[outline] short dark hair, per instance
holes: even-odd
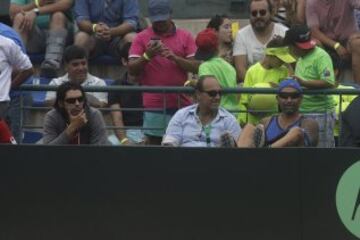
[[[223,23],[225,19],[229,19],[229,17],[227,15],[223,14],[221,15],[216,15],[210,19],[209,24],[208,22],[207,28],[211,28],[216,30],[217,31],[218,31],[220,27]]]
[[[84,48],[74,45],[70,45],[72,46],[69,46],[65,49],[63,57],[64,63],[66,64],[75,59],[81,59],[85,58],[86,59],[88,58],[86,50]]]
[[[56,93],[56,97],[54,105],[54,108],[64,117],[66,117],[66,114],[64,110],[60,105],[60,102],[64,102],[66,95],[67,92],[71,90],[77,90],[81,91],[82,95],[84,98],[84,107],[86,104],[86,96],[85,92],[80,84],[74,83],[69,81],[60,85],[57,89]]]
[[[203,91],[203,87],[205,79],[209,78],[213,78],[216,79],[216,76],[212,75],[202,75],[204,76],[200,76],[200,77],[196,84],[195,89],[196,90],[201,92]]]
[[[273,6],[270,0],[250,0],[248,4],[248,9],[249,13],[251,9],[251,5],[253,2],[266,1],[268,4],[268,9],[270,14],[274,13],[273,12]]]
[[[129,51],[131,47],[131,43],[129,42],[128,42],[124,44],[120,50],[119,55],[120,53],[120,56],[124,58],[127,62],[129,58]]]
[[[269,48],[276,48],[283,47],[287,46],[284,41],[284,38],[278,35],[276,35],[267,43],[266,47]]]

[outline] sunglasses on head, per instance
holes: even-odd
[[[69,104],[75,104],[77,100],[80,104],[81,103],[84,101],[84,97],[82,95],[81,97],[73,98],[69,98],[65,99],[65,102]]]
[[[222,92],[221,90],[211,90],[207,91],[201,91],[207,94],[208,96],[212,97],[216,97],[218,94],[221,98]]]
[[[279,98],[283,99],[287,99],[289,98],[293,99],[297,99],[301,97],[302,94],[300,93],[295,92],[297,93],[280,93],[278,94]]]
[[[262,17],[266,15],[267,14],[267,10],[263,9],[259,10],[257,10],[251,11],[251,15],[254,17],[257,17],[259,15]]]

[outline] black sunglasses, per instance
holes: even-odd
[[[81,97],[73,98],[69,98],[65,99],[65,102],[69,104],[75,104],[77,100],[80,104],[81,103],[84,101],[84,97],[82,95]]]
[[[300,98],[302,94],[300,93],[280,93],[278,94],[279,98],[284,99],[288,99],[290,97],[292,99],[296,99]]]
[[[263,9],[259,10],[257,10],[251,11],[251,14],[253,17],[257,17],[258,15],[258,14],[262,17],[266,15],[267,14],[267,10]]]
[[[207,91],[201,91],[207,94],[211,97],[216,97],[218,94],[221,98],[222,94],[222,91],[220,90],[211,90]]]

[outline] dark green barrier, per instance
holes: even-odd
[[[360,187],[360,174],[353,176],[349,191],[347,175],[343,178],[339,201],[343,223],[337,211],[336,202],[337,185],[345,171],[360,160],[360,151],[355,149],[264,149],[260,150],[216,149],[131,148],[109,147],[80,147],[0,146],[0,239],[8,240],[71,239],[120,239],[133,240],[148,239],[165,240],[202,239],[206,240],[233,239],[304,240],[337,240],[341,239],[355,240],[358,226],[360,231],[360,196],[354,195],[353,190]]]

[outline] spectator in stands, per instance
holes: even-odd
[[[11,90],[10,93],[10,100],[8,109],[6,119],[10,126],[11,131],[17,142],[21,142],[22,135],[21,128],[21,110],[20,105],[21,105],[20,101],[21,101],[20,97],[21,93],[19,91],[15,91]],[[0,23],[0,35],[8,38],[15,42],[21,49],[22,53],[26,53],[26,49],[18,33],[12,28],[7,25]],[[23,99],[25,99],[24,97],[28,95],[24,94],[23,95]],[[16,72],[12,73],[16,75]]]
[[[61,77],[53,79],[48,85],[58,86],[64,83],[69,81],[73,83],[82,84],[80,85],[84,87],[91,86],[101,87],[106,86],[105,81],[92,75],[88,71],[88,60],[86,50],[76,45],[73,45],[66,48],[64,54],[64,59],[66,74]],[[103,107],[107,105],[107,93],[103,92],[92,92],[87,94],[87,101],[90,106],[95,107]],[[48,91],[45,99],[47,105],[53,105],[56,96],[54,92]]]
[[[360,108],[360,97],[356,97],[343,113],[341,121],[340,143],[340,146],[347,147],[360,147],[360,120],[359,116]]]
[[[283,80],[292,74],[293,72],[290,66],[284,64],[289,64],[297,61],[290,55],[288,47],[285,44],[282,37],[276,35],[266,46],[265,53],[265,57],[259,62],[251,66],[246,73],[243,86],[247,88],[258,87],[276,87]],[[277,111],[277,103],[274,95],[250,94],[241,94],[240,103],[240,109],[244,111],[239,114],[239,121],[242,126],[248,123],[256,124],[267,115],[271,114],[271,111]],[[256,102],[259,102],[261,106],[257,106]],[[248,113],[245,111],[251,111]]]
[[[360,84],[360,35],[354,15],[354,10],[360,8],[360,0],[335,0],[331,1],[323,0],[307,0],[306,15],[307,23],[311,30],[314,38],[321,42],[321,43],[329,53],[332,58],[335,68],[341,71],[348,63],[352,64],[354,82]]]
[[[198,48],[195,57],[196,59],[204,61],[199,67],[198,73],[199,77],[206,75],[214,75],[222,88],[237,88],[236,72],[235,68],[229,63],[222,58],[218,56],[219,52],[218,48],[219,46],[218,36],[214,30],[210,28],[207,28],[199,33],[196,38],[196,44]],[[233,94],[227,94],[222,97],[220,105],[229,111],[237,110],[238,104],[238,99],[237,95]]]
[[[85,93],[81,85],[70,82],[66,82],[60,85],[56,93],[56,100],[54,105],[54,109],[51,110],[45,115],[43,131],[44,132],[43,143],[51,145],[68,144],[91,144],[100,145],[107,144],[107,137],[104,120],[100,111],[87,105],[87,101]]]
[[[0,63],[1,61],[0,70],[0,120],[5,118],[10,99],[9,94],[11,88],[17,87],[25,81],[29,77],[33,74],[33,70],[32,65],[27,55],[22,52],[20,48],[14,41],[0,35]],[[16,74],[12,76],[14,70]]]
[[[109,105],[112,110],[111,114],[112,120],[114,126],[119,128],[130,127],[141,127],[143,124],[143,115],[142,111],[122,111],[121,108],[143,108],[142,100],[142,96],[141,92],[109,92]],[[115,134],[119,141],[122,145],[135,144],[139,144],[143,143],[144,139],[143,131],[139,129],[116,129]],[[135,81],[133,76],[132,76],[126,71],[122,77],[114,82],[113,86],[133,86]],[[122,62],[123,66],[128,67],[128,56],[131,43],[128,43],[123,46],[121,54],[122,56]]]
[[[297,81],[293,79],[288,79],[281,82],[278,88],[277,100],[279,105],[280,111],[279,115],[275,115],[263,119],[259,125],[255,126],[251,124],[246,125],[238,141],[238,147],[270,147],[274,148],[281,147],[298,147],[303,146],[308,147],[313,146],[317,146],[318,140],[318,125],[316,121],[310,118],[307,118],[300,114],[299,109],[302,99],[302,94],[303,90]]]
[[[45,58],[41,65],[41,76],[52,78],[57,76],[57,70],[59,70],[61,66],[63,52],[68,34],[69,29],[71,29],[72,17],[70,10],[74,1],[70,0],[48,0],[37,0],[33,1],[27,0],[11,0],[10,9],[10,16],[12,19],[14,28],[21,36],[26,46],[29,53],[36,53],[45,52]]]
[[[152,25],[137,35],[130,50],[129,73],[135,76],[139,76],[139,81],[141,85],[152,86],[183,86],[187,79],[187,72],[197,73],[199,64],[194,58],[196,47],[195,42],[190,32],[177,28],[171,19],[171,9],[169,0],[149,0],[149,15]],[[145,111],[144,116],[144,122],[143,126],[146,128],[158,128],[159,130],[144,129],[148,144],[161,144],[162,136],[171,117],[179,107],[185,106],[191,103],[189,98],[182,94],[143,93],[143,100],[144,108],[162,108],[166,106],[166,115],[163,114],[163,110],[155,111]]]
[[[360,10],[356,9],[355,10],[355,16],[358,27],[360,30]]]
[[[293,25],[286,33],[285,41],[289,44],[290,50],[298,59],[295,70],[295,77],[301,86],[310,89],[321,89],[334,88],[335,86],[334,68],[330,56],[321,48],[316,46],[316,42],[311,37],[310,29],[305,25]],[[305,95],[300,110],[306,114],[306,116],[311,117],[318,121],[320,131],[319,136],[319,147],[334,147],[334,136],[333,132],[335,121],[335,103],[333,97],[329,95]]]
[[[334,130],[335,146],[338,146],[339,144],[340,126],[340,121],[341,115],[358,95],[357,94],[351,95],[344,95],[335,94],[333,97],[336,104],[335,106],[336,112],[336,118]],[[345,89],[349,90],[353,90],[357,89],[353,86],[351,85],[343,85],[338,81],[336,81],[336,88],[340,90],[345,90]]]
[[[305,12],[306,0],[272,0],[274,12],[274,17],[271,19],[275,22],[283,24],[285,26],[290,27],[291,25],[298,24],[305,24]]]
[[[127,42],[132,42],[139,23],[139,8],[137,0],[127,1],[129,0],[116,0],[112,1],[106,0],[99,0],[95,1],[89,0],[78,0],[75,2],[74,13],[79,32],[75,35],[75,44],[86,49],[92,58],[102,54],[108,54],[119,59],[119,61],[121,56],[119,55],[121,47]]]
[[[210,28],[215,30],[217,34],[218,38],[218,56],[224,59],[232,65],[234,64],[233,57],[233,45],[232,28],[232,24],[230,18],[225,15],[216,15],[212,18],[211,18],[206,28]]]
[[[262,60],[265,54],[265,46],[275,35],[284,36],[287,28],[280,24],[271,21],[272,7],[270,0],[251,0],[249,5],[250,15],[250,22],[251,24],[240,29],[236,36],[233,53],[238,82],[243,82],[248,67]]]
[[[214,147],[225,146],[222,142],[223,136],[231,136],[231,141],[235,144],[240,135],[241,129],[234,116],[224,109],[220,107],[221,93],[222,95],[221,88],[215,76],[205,75],[199,78],[196,88],[196,92],[198,103],[181,109],[174,115],[169,124],[161,145],[168,146],[199,147]]]
[[[17,144],[16,140],[15,139],[12,135],[12,134],[5,120],[0,119],[0,144]]]

